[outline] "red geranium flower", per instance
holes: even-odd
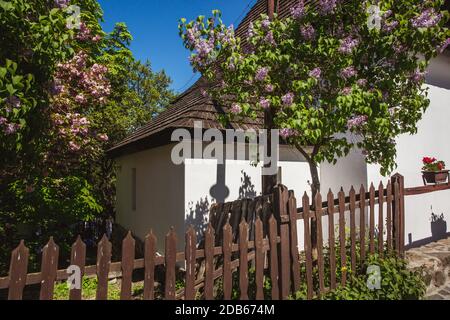
[[[423,163],[425,164],[429,164],[433,163],[436,159],[434,158],[428,157],[424,157],[423,159]]]

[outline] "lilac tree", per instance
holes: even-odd
[[[416,125],[429,104],[424,81],[427,68],[431,59],[444,50],[449,43],[449,31],[444,27],[449,13],[439,11],[444,1],[429,1],[415,0],[397,1],[381,0],[374,7],[370,1],[320,0],[316,10],[301,0],[291,10],[291,16],[284,19],[262,15],[260,19],[251,23],[245,37],[238,39],[232,26],[226,27],[220,19],[220,12],[214,10],[212,18],[199,17],[194,21],[181,20],[179,27],[184,44],[192,53],[190,61],[194,69],[210,82],[207,94],[220,103],[231,107],[225,119],[235,121],[247,117],[254,118],[264,112],[267,128],[279,128],[281,137],[297,148],[309,163],[313,196],[321,189],[317,167],[322,161],[335,162],[354,148],[360,148],[369,163],[380,163],[384,175],[395,167],[395,139],[399,134],[416,132]]]

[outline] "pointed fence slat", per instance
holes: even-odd
[[[232,271],[231,267],[232,245],[232,228],[228,221],[223,228],[223,284],[224,300],[231,300],[232,288]]]
[[[400,226],[400,218],[399,220],[400,212],[400,196],[399,183],[395,181],[394,186],[394,197],[393,224],[393,231],[394,249],[397,254],[401,253],[400,252],[399,248],[400,238],[399,230]]]
[[[18,246],[12,251],[10,264],[9,275],[9,283],[8,300],[22,300],[24,287],[25,287],[27,278],[27,274],[29,255],[29,249],[25,245],[23,239]]]
[[[263,290],[264,282],[264,262],[263,239],[263,224],[258,214],[255,223],[255,270],[256,292],[256,300],[264,300],[264,294]]]
[[[322,197],[320,193],[317,193],[315,200],[315,218],[317,229],[317,242],[318,264],[319,286],[320,293],[324,293],[325,289],[324,269],[323,246],[322,218]]]
[[[86,250],[86,246],[79,235],[76,241],[72,246],[71,253],[71,265],[79,266],[81,274],[80,284],[82,284],[83,277],[85,268]],[[79,289],[75,288],[71,289],[69,293],[69,300],[82,300],[82,285]]]
[[[121,295],[120,293],[121,300],[131,300],[132,296],[132,276],[134,268],[133,264],[135,259],[135,240],[132,235],[130,230],[125,238],[122,243],[122,257],[121,266],[122,272]]]
[[[271,295],[272,300],[279,300],[279,289],[278,282],[279,284],[278,263],[278,246],[277,239],[278,235],[277,231],[278,227],[277,226],[277,222],[273,214],[269,219],[269,234],[270,256],[270,273],[272,286]]]
[[[242,220],[241,207],[241,200],[237,200],[232,203],[230,219],[230,222],[232,226],[233,230],[233,243],[237,243],[239,239],[239,224]]]
[[[144,260],[144,266],[145,270],[144,279],[144,300],[154,300],[154,278],[155,268],[156,246],[156,242],[157,240],[151,229],[149,234],[145,237]]]
[[[214,298],[213,292],[214,286],[214,246],[215,240],[214,229],[210,223],[207,227],[205,234],[205,281],[204,292],[206,300],[213,300]]]
[[[287,187],[283,185],[278,185],[275,189],[273,194],[275,203],[274,208],[277,219],[279,223],[280,241],[279,266],[280,298],[284,300],[288,299],[290,292],[291,259],[289,221],[288,206],[289,193]]]
[[[379,205],[378,222],[378,253],[382,256],[383,256],[384,250],[384,240],[383,236],[384,232],[384,222],[383,209],[384,199],[383,201],[384,195],[384,187],[382,182],[380,182],[379,188],[378,207]]]
[[[369,239],[370,243],[369,248],[370,254],[374,254],[375,252],[375,188],[373,184],[373,182],[370,187],[369,194],[370,194],[369,198],[370,204],[369,202],[370,210],[370,218],[369,235]]]
[[[398,254],[402,257],[404,257],[404,251],[405,229],[404,221],[405,219],[405,201],[404,196],[405,198],[404,190],[405,192],[404,183],[404,177],[397,173],[391,177],[398,185],[398,192],[397,196],[398,204],[396,200],[395,204],[396,210],[395,209],[397,222],[396,227],[396,237],[398,234],[398,245],[396,246],[398,250]]]
[[[359,238],[360,244],[360,261],[361,265],[365,260],[366,254],[366,209],[365,211],[366,205],[366,198],[365,189],[363,185],[361,185],[360,192],[360,203],[359,207],[360,211],[360,234]]]
[[[42,256],[41,273],[41,281],[40,300],[53,300],[54,285],[57,275],[58,262],[59,254],[59,247],[55,243],[52,236],[49,241],[43,250]]]
[[[293,292],[296,292],[300,290],[300,271],[299,250],[298,246],[297,223],[297,202],[295,197],[293,193],[289,196],[288,208],[289,216],[290,238],[291,260],[292,285]]]
[[[240,300],[249,300],[248,293],[248,224],[243,219],[239,226],[239,250],[240,254],[239,263],[239,278],[240,296]]]
[[[173,227],[165,237],[165,269],[166,267],[165,274],[165,300],[175,300],[176,288],[175,290],[176,280],[176,276],[175,269],[176,267],[177,237]]]
[[[335,237],[334,206],[334,196],[330,188],[327,198],[328,214],[328,220],[329,226],[328,230],[329,234],[329,248],[330,270],[330,285],[331,289],[336,289],[336,262],[335,241]]]
[[[249,262],[255,265],[255,299],[264,300],[264,285],[265,269],[269,268],[272,285],[272,300],[285,299],[298,289],[301,282],[299,251],[297,237],[297,221],[303,219],[304,226],[305,280],[307,288],[307,298],[312,299],[314,295],[325,292],[327,285],[332,291],[337,285],[337,275],[341,273],[340,284],[347,285],[347,264],[351,264],[352,271],[356,270],[357,253],[360,257],[359,263],[364,263],[368,251],[376,251],[383,254],[385,249],[394,250],[401,256],[404,249],[404,178],[397,174],[389,181],[385,190],[381,182],[376,193],[372,183],[368,195],[361,185],[357,204],[355,189],[351,188],[348,201],[342,189],[338,194],[337,209],[333,193],[329,190],[325,204],[319,192],[314,200],[314,213],[311,207],[307,193],[302,199],[303,208],[298,209],[294,193],[280,184],[273,194],[250,200],[246,199],[226,204],[220,204],[214,207],[204,240],[197,251],[195,230],[190,226],[185,234],[186,246],[183,252],[176,252],[177,237],[172,227],[165,239],[165,257],[156,256],[156,238],[152,232],[146,237],[144,259],[135,260],[135,242],[130,232],[122,243],[122,262],[111,263],[111,244],[105,235],[98,245],[96,266],[85,267],[86,248],[80,237],[73,245],[70,262],[80,268],[81,276],[97,273],[98,281],[96,298],[105,301],[108,296],[108,276],[110,271],[122,273],[121,300],[132,299],[132,277],[134,268],[145,268],[144,283],[144,300],[154,299],[155,267],[165,265],[164,299],[172,300],[176,298],[194,300],[198,289],[203,287],[205,299],[214,299],[214,280],[223,276],[223,299],[231,300],[233,279],[233,271],[238,269],[241,300],[249,300]],[[22,299],[24,286],[38,283],[42,280],[40,298],[48,300],[53,298],[54,281],[66,279],[63,270],[57,271],[59,249],[51,238],[43,251],[41,273],[27,275],[28,250],[22,242],[12,253],[9,276],[0,279],[0,289],[9,288],[8,299]],[[186,260],[185,288],[177,294],[175,289],[176,277],[176,263]],[[324,256],[322,220],[324,214],[328,215],[328,256]],[[313,265],[311,230],[312,222],[317,228],[317,264]],[[340,261],[340,273],[337,269],[335,220],[334,213],[338,210]],[[360,252],[356,252],[357,231],[356,222],[356,208],[360,210],[359,233]],[[350,245],[346,239],[346,210],[350,211]],[[82,299],[81,289],[70,289],[70,300]],[[197,259],[203,258],[204,262],[200,268],[205,274],[197,276]],[[325,274],[324,261],[328,257],[330,268],[329,281]],[[230,222],[230,214],[234,219],[241,218],[240,223],[235,230]],[[369,237],[366,241],[366,223],[369,219]],[[314,283],[313,274],[317,271],[318,283]],[[223,262],[216,271],[215,262]],[[350,251],[351,261],[347,262],[347,252]],[[384,218],[384,202],[386,202],[386,218]],[[375,204],[379,208],[375,219]],[[384,247],[384,233],[386,233],[386,247]],[[366,207],[370,208],[368,220]],[[213,227],[222,226],[218,232]],[[215,239],[220,232],[222,239]],[[239,242],[232,243],[235,236]]]
[[[108,238],[104,235],[98,245],[97,254],[97,276],[98,280],[96,296],[96,300],[107,300],[108,296],[108,278],[110,267],[111,261],[112,245]]]
[[[387,190],[387,204],[386,213],[387,217],[386,218],[386,224],[387,244],[387,250],[388,252],[392,252],[392,186],[391,181],[388,181]]]
[[[339,236],[340,246],[341,268],[341,285],[344,286],[346,285],[347,271],[346,238],[346,232],[345,227],[346,223],[345,214],[345,195],[342,190],[338,193],[339,207]]]
[[[304,245],[306,269],[307,296],[308,299],[312,299],[314,294],[313,289],[313,275],[312,252],[311,236],[310,227],[310,204],[308,195],[305,193],[302,200],[304,221]]]
[[[185,285],[185,300],[195,300],[195,281],[196,259],[196,243],[197,243],[195,230],[191,224],[186,233],[185,242],[185,258],[186,262]]]
[[[354,273],[356,270],[356,218],[355,214],[356,204],[356,195],[354,187],[352,186],[349,194],[350,200],[350,229],[351,251],[351,268]]]

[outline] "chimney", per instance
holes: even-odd
[[[275,8],[275,0],[268,0],[268,15],[270,19],[273,19]]]

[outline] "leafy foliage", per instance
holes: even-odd
[[[422,299],[426,291],[426,287],[419,271],[412,271],[407,268],[407,261],[394,257],[381,258],[375,255],[368,258],[361,273],[352,275],[345,287],[341,287],[321,297],[324,300],[413,300]],[[380,289],[370,289],[367,283],[369,277],[366,272],[368,266],[379,266],[381,273],[381,284]]]
[[[395,166],[395,137],[404,133],[415,134],[417,123],[428,106],[427,91],[424,87],[425,71],[431,59],[441,52],[448,44],[449,32],[444,26],[448,18],[448,12],[439,12],[444,1],[430,1],[414,0],[400,1],[384,0],[376,2],[380,9],[381,27],[377,28],[370,27],[370,1],[320,1],[316,10],[301,1],[292,9],[292,17],[280,18],[275,15],[273,21],[263,14],[256,23],[251,23],[247,35],[242,38],[236,37],[232,26],[227,27],[222,23],[219,12],[215,11],[210,19],[199,15],[198,20],[187,23],[183,18],[180,23],[180,33],[187,48],[192,51],[191,65],[212,83],[207,92],[213,99],[231,107],[225,120],[237,120],[247,117],[254,118],[263,111],[273,119],[273,123],[265,123],[270,128],[279,128],[281,136],[297,147],[308,161],[312,169],[324,161],[332,162],[349,153],[352,147],[357,147],[365,154],[368,162],[381,164],[383,174],[390,172]],[[312,153],[307,152],[306,146],[312,146]],[[313,182],[318,190],[319,181],[315,181],[313,176]]]
[[[106,156],[105,151],[164,109],[175,94],[169,89],[170,80],[163,71],[154,73],[149,62],[144,64],[136,60],[129,48],[132,37],[125,24],[119,22],[111,33],[104,32],[100,24],[103,14],[97,0],[12,0],[0,2],[0,39],[2,43],[0,54],[0,148],[3,158],[0,168],[0,230],[5,232],[1,234],[0,273],[4,274],[8,268],[9,254],[20,238],[24,238],[31,249],[33,262],[50,235],[54,236],[62,248],[61,260],[65,255],[80,222],[114,215],[115,177],[113,161]],[[69,25],[74,13],[70,5],[77,5],[80,9],[80,26]],[[32,270],[39,265],[31,263]],[[28,229],[25,234],[18,229]]]

